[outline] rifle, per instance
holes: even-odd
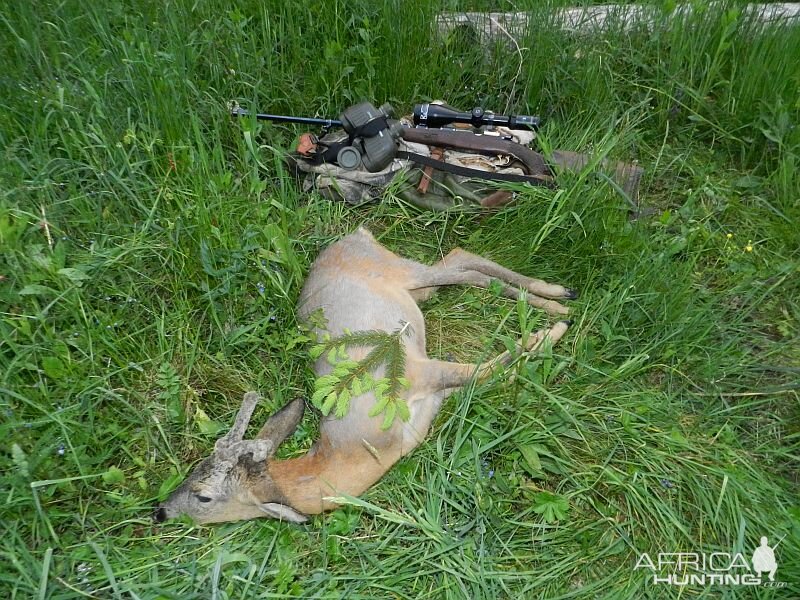
[[[479,136],[471,133],[439,129],[448,125],[465,124],[476,128],[502,126],[511,129],[538,128],[541,121],[539,117],[523,115],[497,115],[478,106],[470,112],[462,112],[448,106],[427,103],[414,105],[413,114],[414,128],[402,127],[398,121],[391,119],[393,108],[387,103],[376,109],[370,102],[362,102],[344,111],[339,120],[255,113],[255,119],[281,123],[291,123],[321,126],[326,134],[330,129],[342,127],[348,135],[347,141],[325,145],[323,151],[315,153],[314,159],[320,162],[334,163],[345,169],[354,169],[362,165],[370,172],[382,171],[394,158],[403,158],[444,170],[446,163],[397,149],[397,142],[401,137],[406,140],[441,147],[468,150],[488,155],[510,155],[524,164],[531,175],[547,171],[541,156],[522,145],[493,136]],[[232,116],[251,116],[249,111],[234,106],[231,112]],[[475,169],[461,169],[465,175],[476,175]],[[512,181],[528,180],[513,176]],[[318,140],[312,146],[320,144]]]
[[[430,128],[439,128],[452,124],[469,124],[476,128],[487,126],[502,126],[512,129],[519,129],[530,128],[538,131],[541,121],[540,117],[522,115],[510,116],[496,115],[480,107],[473,108],[471,112],[461,112],[449,106],[427,103],[415,105],[413,111],[413,122],[415,126]],[[344,126],[346,117],[348,122],[353,122],[355,116],[356,126],[359,115],[350,114],[354,107],[344,112],[341,120],[319,118],[301,117],[258,113],[254,115],[256,119],[282,123],[290,123],[322,126],[326,130]],[[250,116],[250,112],[235,105],[231,110],[231,116]],[[393,108],[388,103],[381,106],[376,112],[388,115],[393,114]],[[372,117],[366,114],[368,120]]]

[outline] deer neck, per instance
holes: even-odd
[[[366,447],[344,448],[334,448],[323,440],[315,444],[307,454],[298,458],[270,462],[268,468],[269,473],[273,481],[285,498],[285,503],[297,510],[306,514],[316,514],[336,507],[337,503],[325,499],[343,495],[358,496],[378,480],[396,461],[399,457],[378,455],[370,452]]]

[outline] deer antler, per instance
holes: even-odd
[[[260,399],[260,395],[254,391],[245,393],[241,406],[231,430],[215,443],[215,452],[221,460],[235,461],[241,454],[252,453],[254,461],[259,462],[266,460],[273,448],[273,443],[268,440],[244,440],[244,435],[257,403]]]
[[[259,394],[253,390],[245,394],[243,398],[242,405],[238,413],[234,424],[229,432],[225,437],[232,442],[240,441],[244,438],[244,434],[257,404],[261,398]]]

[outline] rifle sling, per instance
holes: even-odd
[[[552,174],[542,155],[521,144],[494,136],[486,135],[477,135],[467,132],[438,129],[414,128],[404,128],[402,136],[406,141],[425,144],[429,146],[436,146],[455,149],[464,152],[473,152],[486,155],[501,155],[512,156],[521,162],[528,170],[528,174],[533,176],[541,174],[548,175]]]
[[[536,176],[502,173],[496,173],[464,167],[433,159],[429,157],[414,153],[402,151],[398,151],[396,157],[402,159],[409,160],[415,163],[432,167],[439,170],[466,177],[494,181],[522,182],[537,186],[543,186],[554,187],[552,179],[546,176]]]

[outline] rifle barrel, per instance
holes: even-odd
[[[290,123],[312,125],[318,125],[327,128],[342,126],[342,121],[334,119],[325,119],[317,118],[276,115],[261,113],[255,113],[256,120],[265,120],[280,123]],[[250,116],[251,113],[247,110],[238,107],[231,110],[232,116]]]

